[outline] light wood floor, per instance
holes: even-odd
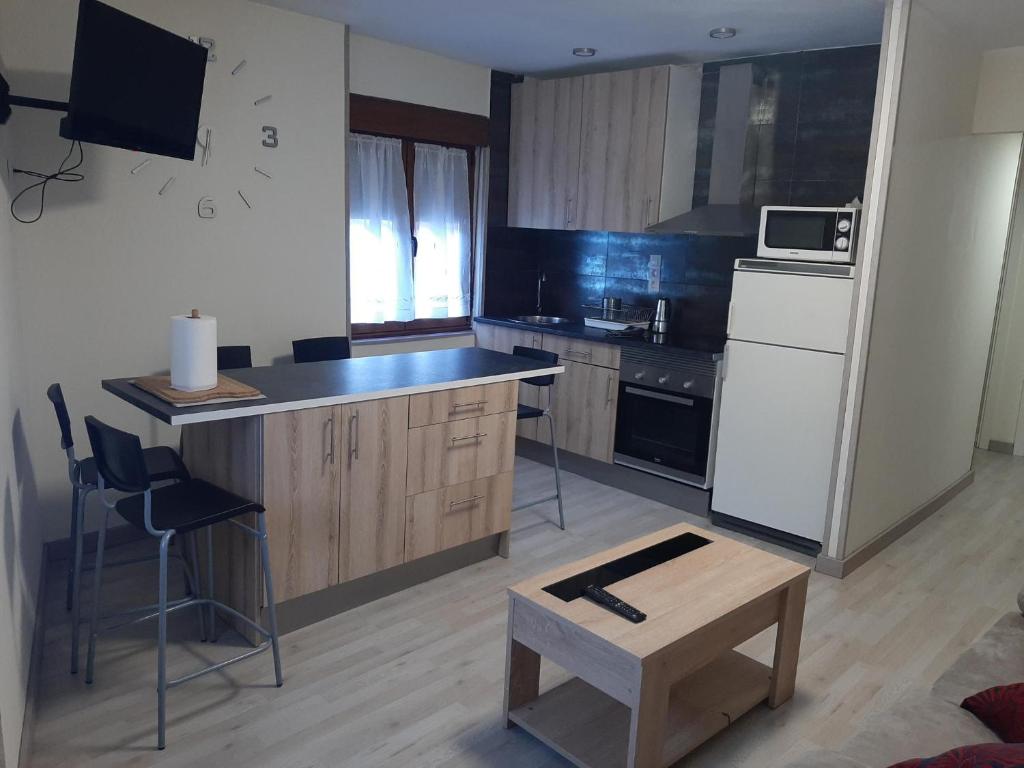
[[[527,576],[681,520],[702,524],[697,518],[572,475],[564,475],[569,532],[563,533],[540,518],[554,516],[554,504],[515,513],[511,560],[492,559],[283,637],[285,687],[275,689],[269,654],[171,690],[167,750],[155,752],[155,627],[101,639],[94,687],[66,672],[69,640],[59,565],[52,570],[47,599],[48,624],[30,766],[265,766],[353,768],[420,766],[545,768],[569,764],[518,730],[506,731],[500,725],[506,618],[505,587]],[[681,765],[724,768],[777,765],[813,746],[834,747],[853,731],[864,716],[913,686],[928,686],[968,644],[1011,608],[1024,579],[1024,460],[980,452],[976,482],[944,509],[843,582],[814,573],[811,581],[797,696],[777,711],[758,708],[685,760]],[[224,658],[232,649],[181,642],[170,650],[170,675],[175,676],[201,659]],[[156,584],[152,565],[120,569],[105,594],[138,596],[140,585]],[[519,459],[516,493],[528,497],[549,490],[550,469]],[[773,638],[768,632],[747,643],[744,650],[769,664]],[[170,624],[179,639],[195,634],[194,616],[179,614]],[[565,676],[545,662],[541,690]]]

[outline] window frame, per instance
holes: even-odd
[[[415,274],[416,257],[414,188],[415,144],[420,142],[465,150],[467,155],[471,242],[476,242],[477,227],[482,224],[476,221],[475,202],[476,148],[488,145],[490,122],[487,117],[366,96],[350,94],[350,133],[400,139],[402,143],[402,155],[406,178],[411,239],[413,244],[413,269]],[[468,331],[472,329],[472,314],[455,318],[427,318],[408,321],[386,321],[382,323],[352,323],[350,314],[350,334],[353,340],[375,339]],[[470,304],[472,308],[476,264],[470,251]],[[351,274],[351,252],[349,243],[347,271]]]

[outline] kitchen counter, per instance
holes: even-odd
[[[264,399],[184,407],[176,407],[136,387],[130,378],[104,380],[101,385],[106,390],[168,424],[183,425],[329,406],[516,380],[551,373],[562,373],[565,369],[482,349],[468,348],[370,357],[346,360],[240,369],[227,372],[232,378],[258,389],[265,395]]]
[[[725,340],[705,337],[670,335],[665,342],[654,342],[649,333],[639,337],[609,335],[605,330],[586,326],[582,320],[559,324],[532,324],[501,317],[480,316],[474,318],[474,322],[494,325],[522,330],[530,330],[546,334],[576,338],[598,343],[611,344],[626,348],[632,348],[650,350],[665,349],[710,361],[720,359],[724,351]]]

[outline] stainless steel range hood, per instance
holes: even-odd
[[[741,203],[745,168],[753,166],[746,157],[751,152],[755,163],[757,148],[756,126],[751,125],[751,106],[756,96],[752,63],[721,67],[719,77],[709,195],[709,204],[667,219],[647,228],[647,232],[723,236],[749,236],[758,234],[760,221],[760,208]]]

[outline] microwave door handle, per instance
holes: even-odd
[[[663,393],[639,389],[634,387],[626,386],[625,393],[631,395],[669,402],[675,404],[691,407],[694,405],[694,400],[689,398],[685,398]]]

